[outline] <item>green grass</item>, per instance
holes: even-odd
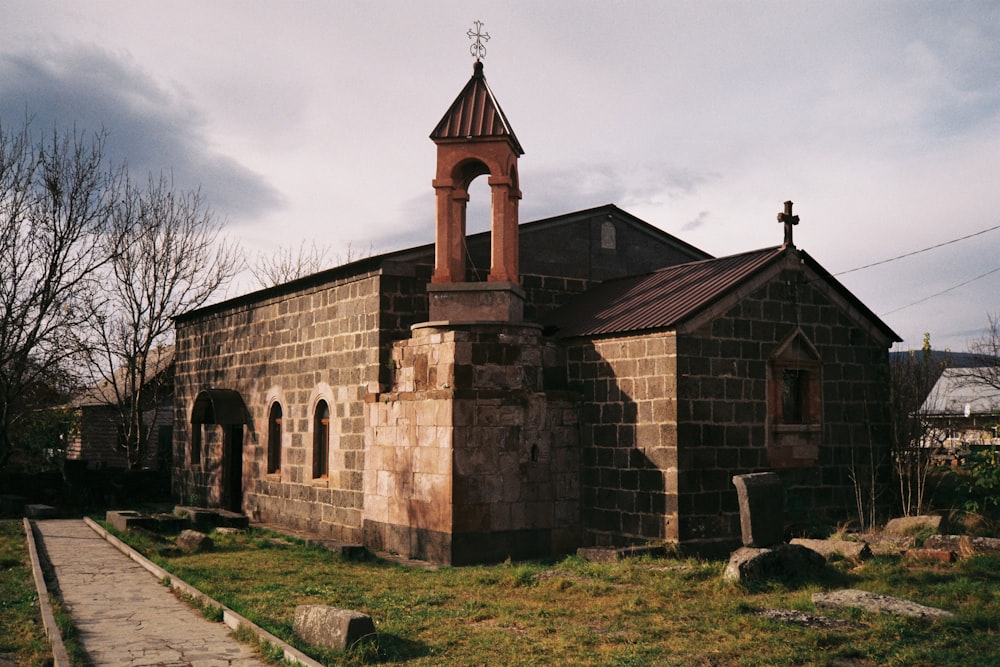
[[[1000,664],[1000,558],[974,558],[950,565],[917,563],[882,557],[858,566],[846,561],[832,563],[818,579],[769,583],[746,588],[720,581],[724,562],[686,559],[645,559],[603,564],[572,557],[554,562],[439,569],[407,568],[379,560],[349,563],[334,554],[256,531],[248,535],[215,535],[215,551],[183,555],[156,538],[124,536],[166,569],[290,643],[331,665],[528,665],[551,664],[598,665],[826,665]],[[784,624],[753,615],[753,611],[768,607],[815,611],[810,598],[815,591],[851,587],[902,597],[957,613],[955,621],[932,621],[843,612],[850,625],[840,630],[819,630]],[[306,647],[291,634],[296,604],[324,604],[370,613],[378,630],[377,642],[342,653]]]
[[[45,633],[38,605],[38,596],[34,584],[22,520],[2,520],[0,524],[0,664],[33,665],[51,664],[52,658],[51,648]]]

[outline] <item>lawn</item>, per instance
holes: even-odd
[[[845,561],[831,563],[820,577],[806,581],[776,582],[749,588],[721,581],[723,562],[677,558],[632,560],[614,563],[592,563],[573,557],[551,562],[436,569],[407,567],[376,559],[358,563],[274,534],[257,531],[239,535],[215,535],[215,551],[183,555],[160,537],[122,536],[165,568],[270,631],[329,664],[356,665],[837,665],[1000,665],[1000,603],[1000,558],[977,557],[952,564],[919,563],[884,557],[858,564]],[[815,611],[810,599],[813,592],[848,587],[902,597],[957,613],[956,620],[932,621],[844,612],[845,627],[834,630],[789,625],[755,615],[756,609],[775,608]],[[370,613],[378,630],[377,643],[343,653],[321,652],[298,643],[291,632],[296,604],[323,604]]]
[[[38,596],[35,588],[22,520],[0,520],[0,665],[45,665],[53,663],[51,649],[45,633],[38,605]]]

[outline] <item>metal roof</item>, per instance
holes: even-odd
[[[721,297],[750,276],[783,256],[785,249],[769,248],[742,254],[672,266],[652,273],[602,283],[578,297],[549,316],[543,324],[555,330],[553,335],[563,338],[628,332],[672,327]]]
[[[932,416],[996,415],[1000,410],[1000,390],[984,382],[981,378],[988,375],[991,369],[975,368],[946,368],[938,380],[920,408],[920,414]]]
[[[462,140],[473,138],[493,137],[505,138],[511,142],[518,155],[523,155],[524,152],[499,104],[485,79],[482,62],[477,60],[474,66],[474,74],[429,136],[433,141]]]

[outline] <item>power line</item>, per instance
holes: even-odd
[[[880,318],[924,302],[953,290],[964,286],[994,273],[1000,272],[1000,266],[989,271],[963,282],[911,303],[880,314]]]
[[[887,259],[833,274],[839,276],[869,268],[919,254],[942,247],[996,230],[1000,228],[1000,224],[990,228],[965,236],[944,242],[919,250],[914,251]],[[980,276],[969,281],[975,280],[984,276]]]

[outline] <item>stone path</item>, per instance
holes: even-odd
[[[231,637],[225,624],[211,622],[177,598],[148,572],[99,536],[81,520],[45,520],[36,522],[44,550],[54,569],[63,602],[77,629],[77,640],[95,665],[192,667],[263,666],[251,647]]]

